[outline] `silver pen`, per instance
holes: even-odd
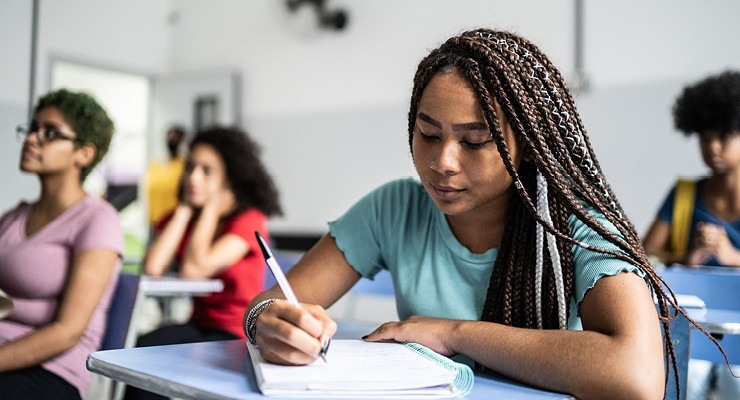
[[[298,308],[302,308],[296,297],[294,292],[287,279],[265,240],[259,232],[255,230],[255,234],[266,262],[270,270],[274,276],[278,285],[285,296],[287,301],[292,305]],[[330,343],[330,339],[325,339],[322,345],[322,348],[319,355],[326,364],[326,356]]]

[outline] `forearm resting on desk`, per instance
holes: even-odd
[[[493,325],[469,324],[460,328],[460,337],[471,337],[476,339],[458,341],[456,351],[478,355],[479,362],[505,374],[537,386],[572,394],[581,399],[596,398],[663,398],[665,383],[662,337],[657,313],[649,290],[643,279],[632,273],[623,273],[599,279],[593,288],[588,291],[580,306],[583,331],[522,329]],[[485,344],[490,344],[495,351],[484,351]]]
[[[623,273],[615,276],[602,278],[587,294],[580,308],[584,331],[518,328],[485,321],[468,321],[423,317],[412,317],[403,321],[386,323],[368,336],[367,341],[389,340],[417,342],[445,355],[464,354],[494,371],[529,384],[551,390],[572,394],[581,399],[598,398],[662,398],[664,386],[664,373],[659,320],[647,287],[642,279],[636,275]]]
[[[643,346],[633,346],[621,337],[616,337],[592,331],[527,330],[501,326],[497,329],[487,329],[478,323],[460,325],[459,336],[473,337],[484,332],[493,333],[499,343],[493,352],[480,342],[467,340],[458,343],[457,350],[465,354],[474,354],[480,363],[493,370],[513,378],[539,387],[574,394],[578,399],[600,398],[630,399],[653,398],[663,398],[663,363],[645,362],[645,354],[656,353]],[[662,361],[661,357],[652,358]]]

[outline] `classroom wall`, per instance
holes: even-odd
[[[89,0],[41,0],[40,5],[38,42],[36,95],[41,94],[49,90],[49,63],[52,58],[59,58],[122,70],[148,74],[164,73],[168,70],[169,50],[168,17],[172,2],[168,0],[132,0],[123,2],[108,0],[101,1]],[[0,210],[5,210],[17,203],[19,198],[32,199],[38,195],[38,184],[36,178],[19,172],[18,167],[20,145],[14,140],[15,127],[26,120],[28,106],[32,2],[28,0],[1,0],[0,5],[0,53],[2,57],[0,64],[0,129],[3,133],[0,137],[0,178],[3,188],[0,192]]]
[[[243,81],[242,113],[244,126],[263,145],[265,162],[274,175],[282,194],[286,216],[272,221],[273,230],[285,232],[324,232],[326,221],[337,217],[359,197],[385,180],[414,174],[406,145],[406,111],[414,70],[419,59],[445,38],[464,29],[483,25],[515,30],[539,44],[569,79],[574,74],[573,1],[527,0],[523,1],[449,0],[328,0],[330,7],[344,7],[350,14],[349,29],[339,33],[318,32],[290,19],[278,0],[221,0],[209,3],[199,0],[116,2],[112,0],[58,0],[44,2],[39,57],[41,62],[53,54],[61,54],[99,64],[156,74],[224,68],[240,70]],[[740,28],[734,21],[740,13],[740,2],[725,0],[698,3],[688,0],[623,1],[619,2],[585,2],[585,68],[592,88],[576,98],[603,169],[637,228],[644,232],[662,197],[676,174],[697,175],[704,171],[694,142],[674,133],[670,116],[671,103],[684,84],[728,67],[740,68],[740,54],[736,41]],[[0,107],[17,110],[25,108],[27,71],[26,29],[18,22],[28,17],[30,7],[25,0],[6,0],[0,4],[0,50],[12,56],[0,65]],[[1,191],[0,207],[6,208],[18,198],[16,191]],[[17,159],[17,148],[0,147],[0,160]],[[47,85],[43,63],[39,64],[39,91]],[[7,124],[0,109],[0,124],[8,133],[17,121]],[[0,179],[11,181],[4,167]]]
[[[414,174],[406,143],[407,102],[416,65],[426,52],[450,35],[475,26],[494,26],[517,31],[539,44],[569,80],[574,74],[573,1],[428,1],[424,0],[334,1],[329,4],[345,7],[350,13],[350,26],[346,32],[302,35],[272,3],[254,2],[248,5],[237,1],[228,2],[227,10],[214,8],[193,0],[176,3],[180,20],[173,30],[173,64],[181,68],[205,68],[216,60],[244,67],[244,124],[265,147],[265,159],[282,192],[286,216],[272,221],[272,228],[281,231],[323,231],[325,221],[337,217],[358,198],[383,181]],[[682,86],[705,75],[740,63],[740,54],[733,38],[740,32],[733,16],[740,15],[740,3],[728,0],[700,4],[686,0],[641,2],[630,0],[622,2],[585,2],[585,68],[591,89],[576,98],[605,173],[639,231],[645,231],[671,182],[678,174],[695,175],[704,171],[694,143],[673,131],[670,108]],[[219,21],[206,32],[194,29],[202,21]]]

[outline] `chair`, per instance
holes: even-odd
[[[704,301],[708,309],[714,309],[740,311],[740,271],[733,268],[719,267],[693,267],[675,266],[667,268],[661,273],[662,277],[675,293],[696,295]],[[697,330],[692,330],[690,342],[690,358],[695,359],[701,359],[724,365],[724,359],[714,344],[702,333]],[[732,364],[740,364],[740,335],[715,335],[716,340],[721,344]]]
[[[119,276],[117,284],[111,299],[108,311],[105,332],[101,343],[100,350],[111,350],[132,347],[136,339],[135,318],[135,310],[138,299],[141,294],[139,290],[140,275],[123,272]],[[122,398],[124,385],[99,375],[95,375],[85,398],[91,400],[96,400],[106,398],[118,400]]]
[[[117,349],[127,347],[133,339],[133,335],[129,335],[131,324],[134,314],[134,309],[138,294],[140,276],[135,274],[125,273],[120,273],[118,281],[109,306],[105,332],[100,349],[101,350]]]
[[[693,294],[703,299],[708,308],[735,310],[740,310],[740,297],[738,293],[740,289],[740,270],[727,267],[696,267],[674,266],[665,269],[660,275],[669,285],[675,293],[688,294]]]
[[[723,326],[713,327],[706,322],[705,325],[722,347],[732,365],[740,365],[740,334],[731,326],[740,324],[740,298],[737,294],[740,289],[740,269],[724,267],[696,267],[672,266],[661,272],[662,277],[676,294],[690,294],[702,298],[706,305],[706,314],[702,318],[707,321],[723,321]],[[713,395],[712,392],[717,391],[721,392],[721,396],[732,396],[731,392],[738,390],[735,379],[730,377],[721,353],[711,341],[701,332],[696,329],[690,329],[689,352],[692,361],[688,377],[693,383],[689,397]],[[717,334],[718,329],[726,333]],[[726,324],[729,322],[737,322],[737,324]]]

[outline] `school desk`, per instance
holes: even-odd
[[[89,370],[115,380],[167,396],[186,399],[258,399],[267,398],[260,394],[254,376],[254,372],[245,343],[241,340],[223,341],[101,351],[93,353],[88,357],[87,366]],[[537,389],[499,376],[478,374],[472,391],[467,398],[484,400],[505,399],[568,399],[570,396]],[[356,338],[358,333],[368,333],[364,329],[352,326],[344,329],[337,333],[336,338]]]
[[[224,285],[220,279],[186,279],[175,276],[157,276],[157,277],[142,275],[139,285],[139,290],[143,296],[159,298],[162,305],[162,324],[167,325],[173,323],[172,308],[171,303],[174,298],[185,296],[204,296],[209,294],[223,291]]]

